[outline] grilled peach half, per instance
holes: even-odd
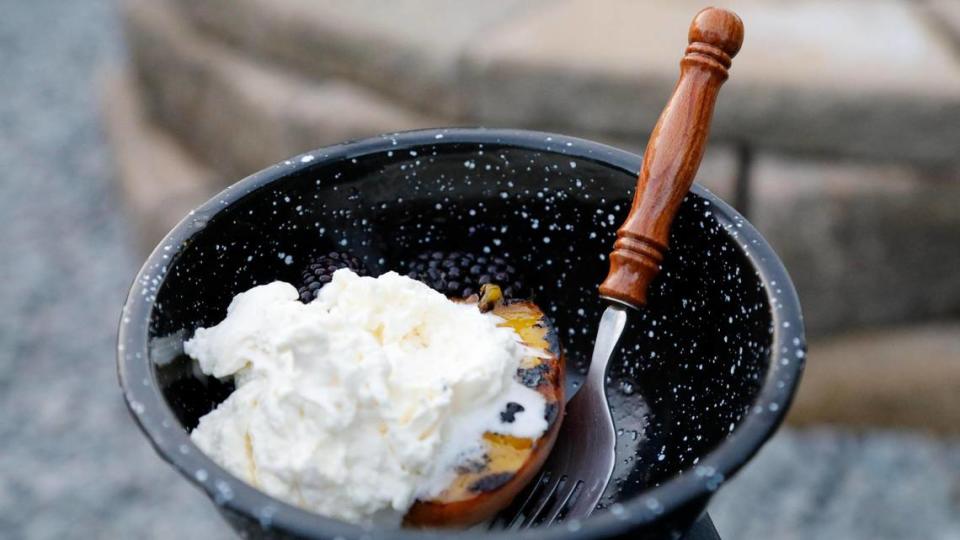
[[[458,471],[458,475],[449,487],[434,499],[416,502],[405,516],[404,525],[412,527],[465,527],[491,519],[498,511],[508,506],[524,487],[534,478],[553,447],[563,415],[564,401],[564,360],[555,329],[537,305],[529,301],[504,301],[497,286],[484,286],[479,299],[475,296],[464,301],[478,301],[481,310],[489,311],[503,319],[501,326],[511,327],[527,346],[542,352],[542,356],[530,356],[523,359],[515,377],[521,383],[539,392],[546,400],[547,431],[537,439],[521,438],[488,432],[484,436],[486,450],[484,462],[472,464]]]

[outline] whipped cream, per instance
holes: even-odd
[[[359,276],[345,269],[337,271],[311,304],[300,303],[295,287],[280,281],[238,293],[228,308],[226,318],[216,326],[200,329],[183,347],[205,373],[220,378],[233,377],[237,388],[219,407],[202,417],[191,439],[216,462],[248,483],[280,499],[327,516],[362,524],[398,524],[416,499],[428,500],[440,494],[455,478],[457,465],[482,457],[484,431],[536,439],[547,429],[544,397],[513,379],[522,357],[544,352],[529,350],[511,328],[497,326],[503,319],[480,312],[476,306],[456,303],[418,281],[390,272],[376,278]],[[499,415],[512,402],[523,406],[512,422],[504,423]]]

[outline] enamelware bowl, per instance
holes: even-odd
[[[367,529],[323,517],[276,500],[237,479],[202,453],[189,439],[189,431],[232,390],[231,384],[203,376],[182,353],[182,344],[198,327],[218,324],[234,294],[277,279],[296,283],[310,256],[339,249],[360,257],[374,274],[392,269],[402,272],[417,254],[437,250],[459,250],[504,257],[517,267],[533,298],[554,320],[567,353],[569,394],[573,393],[585,372],[603,303],[596,288],[605,275],[616,229],[628,212],[641,156],[593,142],[552,134],[516,130],[440,129],[381,136],[322,149],[287,160],[236,183],[191,213],[155,248],[136,278],[123,311],[119,340],[119,376],[128,407],[160,456],[206,493],[236,529],[251,537],[336,538],[446,538],[452,532]],[[650,293],[649,307],[631,320],[608,374],[608,393],[618,429],[618,463],[600,510],[588,519],[510,534],[475,528],[458,534],[463,537],[592,538],[679,538],[703,512],[715,491],[751,458],[778,427],[790,403],[804,363],[805,349],[801,309],[790,279],[773,250],[743,217],[712,193],[696,184],[685,200],[672,229],[670,249]]]

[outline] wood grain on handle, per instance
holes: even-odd
[[[648,141],[630,213],[618,231],[614,249],[610,256],[610,270],[600,289],[600,296],[636,307],[645,305],[648,286],[657,274],[667,245],[670,226],[682,201],[689,190],[701,162],[719,88],[727,78],[731,60],[739,51],[743,38],[743,24],[734,12],[716,8],[706,8],[696,15],[689,29],[689,45],[681,62],[680,78]]]

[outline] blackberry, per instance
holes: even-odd
[[[302,272],[302,281],[299,290],[301,302],[308,303],[315,299],[318,292],[324,285],[330,282],[335,271],[347,267],[359,275],[369,275],[362,262],[356,257],[340,252],[330,252],[330,253],[313,258],[310,263]]]
[[[518,277],[518,271],[503,258],[494,256],[477,255],[467,252],[453,251],[449,252],[436,251],[420,254],[408,267],[408,276],[421,281],[438,291],[449,296],[467,297],[479,293],[480,286],[489,283],[494,283],[500,286],[505,297],[514,298],[524,293],[524,287]]]

